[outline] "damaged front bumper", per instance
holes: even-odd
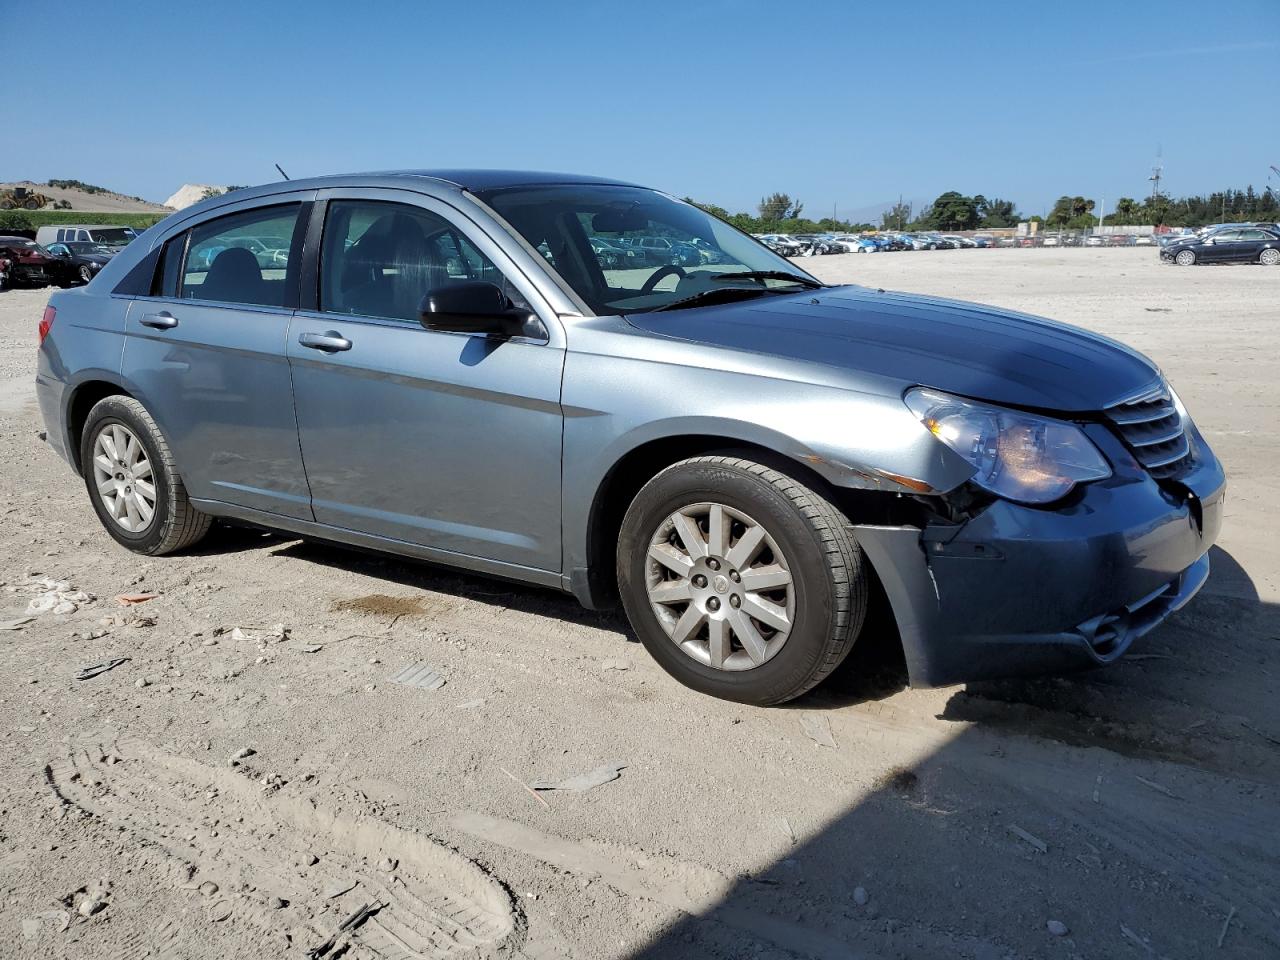
[[[1122,657],[1131,644],[1189,601],[1205,582],[1209,572],[1208,551],[1220,532],[1226,475],[1199,435],[1194,466],[1176,482],[1156,483],[1116,440],[1098,436],[1116,471],[1110,479],[1082,487],[1065,504],[1047,510],[997,500],[963,524],[932,524],[921,527],[855,526],[853,532],[881,579],[897,621],[912,686],[935,686],[994,677],[1060,672],[1112,662]]]

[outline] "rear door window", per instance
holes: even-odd
[[[295,272],[298,257],[295,233],[301,204],[295,203],[248,211],[218,218],[192,227],[177,288],[177,297],[215,302],[281,307],[285,302],[288,285]]]

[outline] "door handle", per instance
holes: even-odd
[[[147,313],[142,316],[140,323],[145,326],[158,329],[170,329],[178,326],[178,319],[166,311],[156,313]]]
[[[327,352],[337,352],[349,350],[352,346],[352,342],[336,331],[329,330],[322,334],[307,332],[300,334],[298,341],[302,346]]]

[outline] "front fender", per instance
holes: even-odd
[[[644,338],[614,337],[607,350],[569,353],[566,357],[563,394],[564,423],[563,464],[564,570],[571,576],[589,565],[591,511],[597,495],[615,468],[632,452],[653,441],[689,437],[709,437],[763,447],[809,468],[835,487],[906,493],[943,493],[960,485],[973,473],[968,464],[930,435],[901,402],[901,387],[889,384],[883,392],[860,390],[831,379],[821,383],[801,379],[806,370],[794,362]]]

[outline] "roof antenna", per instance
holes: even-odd
[[[286,181],[290,180],[289,176],[285,172],[278,163],[274,164],[274,165],[281,175]]]

